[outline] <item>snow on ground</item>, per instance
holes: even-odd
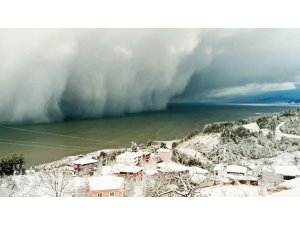
[[[260,129],[256,122],[252,123],[251,123],[244,125],[243,126],[243,127],[249,130],[251,131],[249,132],[259,132],[260,130]]]
[[[215,186],[201,189],[201,195],[204,197],[256,197],[261,196],[262,190],[263,192],[262,187],[258,186],[242,185],[231,185],[227,186]]]
[[[42,176],[42,172],[37,172],[32,174],[20,175],[12,176],[7,178],[3,178],[1,187],[0,196],[4,194],[5,196],[20,197],[49,197],[53,196],[53,190],[48,187],[50,186],[42,182],[40,176]],[[79,194],[81,195],[86,193],[86,187],[87,181],[85,177],[69,176],[67,183],[63,196],[67,196],[66,197]]]
[[[191,157],[194,157],[198,159],[203,159],[203,156],[198,152],[197,148],[205,148],[206,151],[210,151],[211,150],[217,145],[220,143],[220,134],[204,134],[206,135],[200,134],[178,145],[177,150]]]
[[[270,158],[269,160],[272,164],[273,167],[278,166],[283,166],[294,165],[295,163],[295,159],[294,161],[295,155],[293,153],[289,153],[285,152],[280,154],[276,157]]]
[[[282,188],[289,189],[296,188],[300,188],[300,177],[298,178],[297,178],[290,180],[284,182],[278,185]]]
[[[274,193],[270,195],[267,196],[270,197],[300,197],[300,188],[292,188],[294,189],[285,190],[280,192]]]

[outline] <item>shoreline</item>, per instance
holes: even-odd
[[[101,144],[96,143],[98,142],[91,143],[85,143],[91,145],[98,145],[98,148],[95,146],[79,148],[80,145],[84,146],[84,141],[78,140],[83,143],[77,144],[77,139],[73,138],[64,143],[65,139],[62,139],[57,142],[53,139],[54,142],[49,142],[44,142],[44,138],[40,140],[40,143],[44,145],[49,145],[47,148],[53,148],[53,152],[52,150],[43,149],[44,146],[41,146],[41,150],[38,152],[39,146],[32,146],[33,151],[37,151],[37,155],[27,157],[32,159],[30,160],[26,161],[26,155],[22,152],[26,153],[27,149],[31,152],[31,148],[27,147],[26,146],[23,152],[23,147],[19,150],[15,152],[14,151],[4,150],[4,154],[3,156],[7,155],[18,154],[24,154],[26,162],[26,167],[33,167],[41,165],[46,164],[66,158],[81,154],[86,155],[94,152],[107,150],[108,149],[119,149],[128,148],[131,140],[132,140],[140,144],[145,143],[148,138],[145,136],[142,141],[141,142],[140,136],[136,136],[136,130],[132,135],[137,138],[133,138],[127,143],[121,143],[115,146],[102,146],[101,139],[94,138],[93,136],[90,138],[93,138]],[[264,112],[264,110],[260,111],[259,108],[255,108],[251,109],[246,117],[239,118],[239,116],[235,119],[230,118],[222,120],[222,118],[215,118],[214,122],[209,119],[203,119],[203,123],[205,121],[207,122],[202,124],[202,121],[199,121],[199,125],[197,122],[197,126],[193,126],[189,129],[184,128],[183,131],[187,131],[178,136],[182,139],[187,135],[195,130],[203,131],[204,127],[209,124],[223,122],[243,120],[265,116],[272,114],[277,114],[286,111],[293,110],[297,107],[286,107],[276,112],[268,111],[270,110]],[[163,133],[167,131],[162,131],[159,130],[155,136],[157,136],[154,140],[169,142],[170,140],[179,139],[175,135],[171,139],[162,137],[162,139],[158,136],[161,132]],[[54,145],[56,145],[60,143],[66,145],[70,145],[69,149],[64,149],[64,147],[60,147],[60,149]],[[36,127],[36,125],[27,129],[31,129],[35,128],[39,131],[45,128],[41,126]],[[77,126],[77,123],[86,123],[86,121],[77,121],[73,124]],[[172,133],[173,126],[173,124],[171,127],[167,126],[160,129],[170,128]],[[124,132],[125,131],[121,131],[117,134],[121,137]],[[54,126],[50,131],[55,132],[54,127],[56,130],[56,124]],[[18,144],[20,141],[16,141],[8,144]],[[76,146],[76,150],[72,150],[72,145]],[[23,142],[28,142],[24,139],[21,144],[25,144]],[[149,134],[149,131],[146,131],[145,135]],[[46,155],[50,156],[48,161]],[[125,129],[129,132],[130,128]],[[106,130],[105,126],[102,130]],[[44,152],[47,153],[43,157]],[[6,151],[10,154],[5,154]],[[126,140],[130,138],[125,137]],[[172,136],[171,134],[166,136]],[[58,154],[58,157],[54,156]],[[38,161],[44,161],[39,163]],[[140,127],[136,127],[139,129],[140,129]],[[82,137],[85,139],[85,136]],[[95,127],[99,125],[97,124]],[[74,139],[74,143],[72,143],[73,141]],[[11,147],[8,148],[11,149]],[[89,149],[90,147],[91,151]],[[81,134],[76,134],[79,135]],[[31,140],[34,141],[36,140]],[[36,142],[31,142],[34,143]]]

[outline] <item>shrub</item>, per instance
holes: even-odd
[[[0,175],[1,177],[5,175],[9,176],[15,174],[15,173],[20,174],[24,173],[23,172],[23,165],[25,164],[25,160],[23,155],[13,155],[10,157],[2,157],[1,161],[0,162]]]

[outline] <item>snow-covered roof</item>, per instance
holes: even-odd
[[[275,167],[275,173],[278,174],[286,176],[296,176],[300,175],[300,172],[299,167],[295,166],[279,166]]]
[[[72,162],[74,163],[72,164],[80,165],[84,165],[88,164],[97,163],[98,161],[93,159],[81,158]]]
[[[256,122],[254,123],[250,123],[242,126],[247,129],[251,132],[259,132],[260,130],[260,129]]]
[[[162,149],[158,149],[157,152],[159,153],[163,152],[161,153],[170,153],[171,151],[172,150],[168,149],[160,148]]]
[[[300,188],[300,178],[294,178],[296,179],[289,180],[284,182],[278,185],[280,186],[280,187],[288,189],[296,188]]]
[[[246,173],[247,171],[247,167],[240,166],[236,165],[230,165],[228,166],[227,167],[227,172],[234,173]]]
[[[118,158],[133,158],[131,159],[136,158],[142,155],[141,152],[125,152],[121,154],[115,157]]]
[[[191,172],[193,172],[195,174],[207,174],[210,172],[207,170],[203,169],[199,167],[193,166],[195,167],[191,167]]]
[[[165,172],[181,172],[190,170],[190,167],[185,166],[174,162],[161,162],[163,163],[159,163],[156,165],[160,171]]]
[[[294,189],[285,190],[280,192],[274,193],[272,194],[268,196],[270,197],[300,197],[300,188],[292,188]]]
[[[214,166],[216,167],[213,168],[213,171],[220,171],[224,170],[224,165],[222,164],[218,164]]]
[[[111,190],[120,189],[123,184],[125,178],[113,176],[99,176],[97,177],[92,177],[88,179],[90,189],[93,191],[102,190]]]
[[[142,167],[136,166],[129,166],[119,165],[115,165],[113,168],[113,173],[125,172],[126,173],[135,173],[140,172],[144,169]]]
[[[274,173],[274,170],[271,168],[267,166],[262,166],[261,169],[262,172]]]

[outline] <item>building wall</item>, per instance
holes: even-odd
[[[139,172],[135,173],[120,173],[114,174],[117,176],[125,178],[125,179],[129,179],[136,182],[139,181],[143,180],[142,179],[142,172]]]
[[[121,156],[117,156],[116,159],[116,163],[118,164],[129,165],[127,166],[133,165],[137,165],[139,161],[138,158],[139,157],[131,157]]]
[[[88,197],[98,197],[98,193],[102,193],[103,195],[103,197],[110,197],[110,192],[115,192],[115,196],[113,197],[123,197],[124,195],[124,185],[119,189],[103,190],[92,191],[89,189],[87,196]]]

